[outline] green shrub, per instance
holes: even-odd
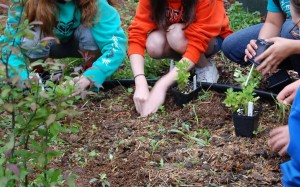
[[[255,24],[261,23],[261,14],[258,12],[249,13],[248,11],[243,10],[243,4],[237,1],[235,1],[227,10],[227,14],[230,21],[230,26],[232,30],[237,31]]]
[[[9,64],[1,62],[0,63],[0,127],[1,131],[0,142],[0,187],[13,186],[51,186],[64,185],[64,180],[60,169],[51,168],[49,164],[53,158],[61,156],[62,152],[53,149],[52,145],[60,141],[58,137],[60,133],[68,133],[77,131],[76,127],[63,123],[61,120],[69,116],[78,115],[74,103],[79,97],[70,97],[75,87],[68,84],[64,85],[57,85],[51,82],[46,82],[44,87],[37,77],[25,81],[21,81],[20,77],[16,75],[12,77],[8,75]],[[11,54],[19,55],[22,52],[20,46],[15,42],[16,38],[11,36],[10,32],[3,32],[7,39],[5,42],[0,44],[0,49],[1,61],[4,58],[2,49],[6,47],[11,50],[7,52],[6,62]],[[15,36],[21,37],[28,36],[29,29],[33,26],[26,20],[12,26],[16,32]],[[69,186],[75,186],[73,178],[71,174],[67,180]],[[21,5],[12,1],[11,13],[15,14],[12,8]],[[25,59],[27,72],[32,68],[29,65],[29,60]]]

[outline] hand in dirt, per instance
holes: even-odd
[[[267,42],[275,43],[267,49],[267,50],[257,57],[256,56],[256,61],[263,61],[257,68],[258,71],[262,72],[263,76],[269,73],[272,73],[277,70],[279,64],[286,58],[290,55],[292,54],[292,47],[290,47],[291,40],[282,38],[280,37],[273,37],[275,38],[266,39],[266,43]]]
[[[245,55],[244,59],[246,63],[248,60],[248,59],[252,59],[256,54],[257,44],[256,45],[256,40],[251,40],[249,44],[248,44],[246,49],[245,50]]]
[[[285,156],[287,153],[287,149],[290,141],[289,130],[288,126],[286,125],[284,126],[278,127],[274,129],[270,132],[270,138],[268,142],[268,145],[271,147],[272,151],[277,152],[281,156]]]
[[[75,96],[81,94],[81,92],[85,90],[90,86],[91,82],[89,79],[84,76],[79,76],[74,78],[68,83],[71,85],[75,85],[77,89],[73,92],[72,96]]]
[[[147,82],[145,76],[139,76],[135,78],[136,86],[136,87],[133,98],[136,109],[136,111],[140,114],[141,114],[145,103],[149,97],[149,91]]]
[[[164,102],[165,100],[167,89],[167,87],[163,87],[159,85],[161,84],[156,84],[153,88],[150,93],[150,95],[148,99],[144,104],[143,109],[141,115],[141,117],[145,117],[151,114],[151,113],[155,113]]]
[[[141,117],[145,117],[149,115],[150,114],[155,113],[164,102],[165,101],[166,93],[163,89],[157,88],[154,87],[152,90],[148,99],[145,103],[143,107],[143,110],[141,114]]]
[[[293,101],[297,91],[300,85],[300,80],[298,80],[286,86],[277,96],[277,100],[280,102],[284,104],[292,104]]]

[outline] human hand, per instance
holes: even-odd
[[[300,85],[300,80],[298,80],[288,85],[278,94],[276,98],[277,98],[278,101],[284,104],[292,104],[292,103],[294,99],[298,89]]]
[[[151,91],[150,95],[147,101],[144,103],[142,112],[141,113],[141,117],[145,117],[152,113],[155,113],[164,102],[165,100],[167,89],[168,87],[163,86],[163,84],[159,84],[159,81],[158,84],[155,85]]]
[[[244,61],[247,62],[249,58],[250,59],[251,59],[256,55],[256,51],[258,47],[256,43],[256,40],[251,40],[247,46],[245,50],[245,54]]]
[[[70,80],[69,84],[71,85],[75,85],[76,86],[76,90],[73,92],[72,96],[74,96],[78,95],[83,91],[85,90],[90,86],[91,82],[89,79],[84,76],[78,76],[76,77],[71,80]]]
[[[145,76],[137,76],[135,82],[136,80],[136,87],[133,98],[136,109],[136,110],[140,115],[142,112],[144,104],[148,98],[149,96],[149,91],[147,82]]]
[[[260,55],[256,57],[256,61],[262,61],[262,62],[257,68],[258,71],[262,72],[263,75],[266,75],[268,73],[272,73],[277,70],[279,64],[286,58],[291,54],[290,40],[279,37],[273,37],[275,38],[266,39],[265,41],[267,42],[274,43],[274,44],[270,46],[267,50]]]
[[[272,151],[277,152],[280,156],[284,156],[287,154],[287,150],[290,140],[289,129],[287,125],[279,127],[278,127],[274,129],[270,132],[270,138],[268,142],[268,144],[271,148]]]

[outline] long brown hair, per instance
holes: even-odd
[[[298,15],[299,13],[300,15],[300,0],[290,0],[290,2],[294,8],[294,9]]]
[[[55,13],[57,9],[56,4],[56,0],[27,0],[26,4],[25,5],[27,17],[29,21],[29,22],[36,21],[40,21],[45,24],[41,24],[41,29],[42,33],[46,36],[54,36],[53,29],[55,27],[56,21],[56,15]],[[93,20],[96,15],[98,11],[97,5],[96,4],[96,0],[72,0],[75,1],[76,6],[81,12],[81,24],[83,24],[87,26],[92,26],[93,24]],[[107,0],[110,5],[114,5],[115,4],[111,0]]]
[[[165,12],[168,5],[167,0],[151,0],[151,18],[154,23],[157,24],[160,29],[165,30],[166,30],[168,25],[168,21],[165,15]],[[181,0],[181,3],[183,7],[183,20],[186,25],[187,26],[193,22],[194,21],[196,6],[199,0]]]

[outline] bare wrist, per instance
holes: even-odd
[[[134,76],[134,80],[140,77],[144,77],[145,79],[145,76],[142,72],[141,74],[137,74]]]

